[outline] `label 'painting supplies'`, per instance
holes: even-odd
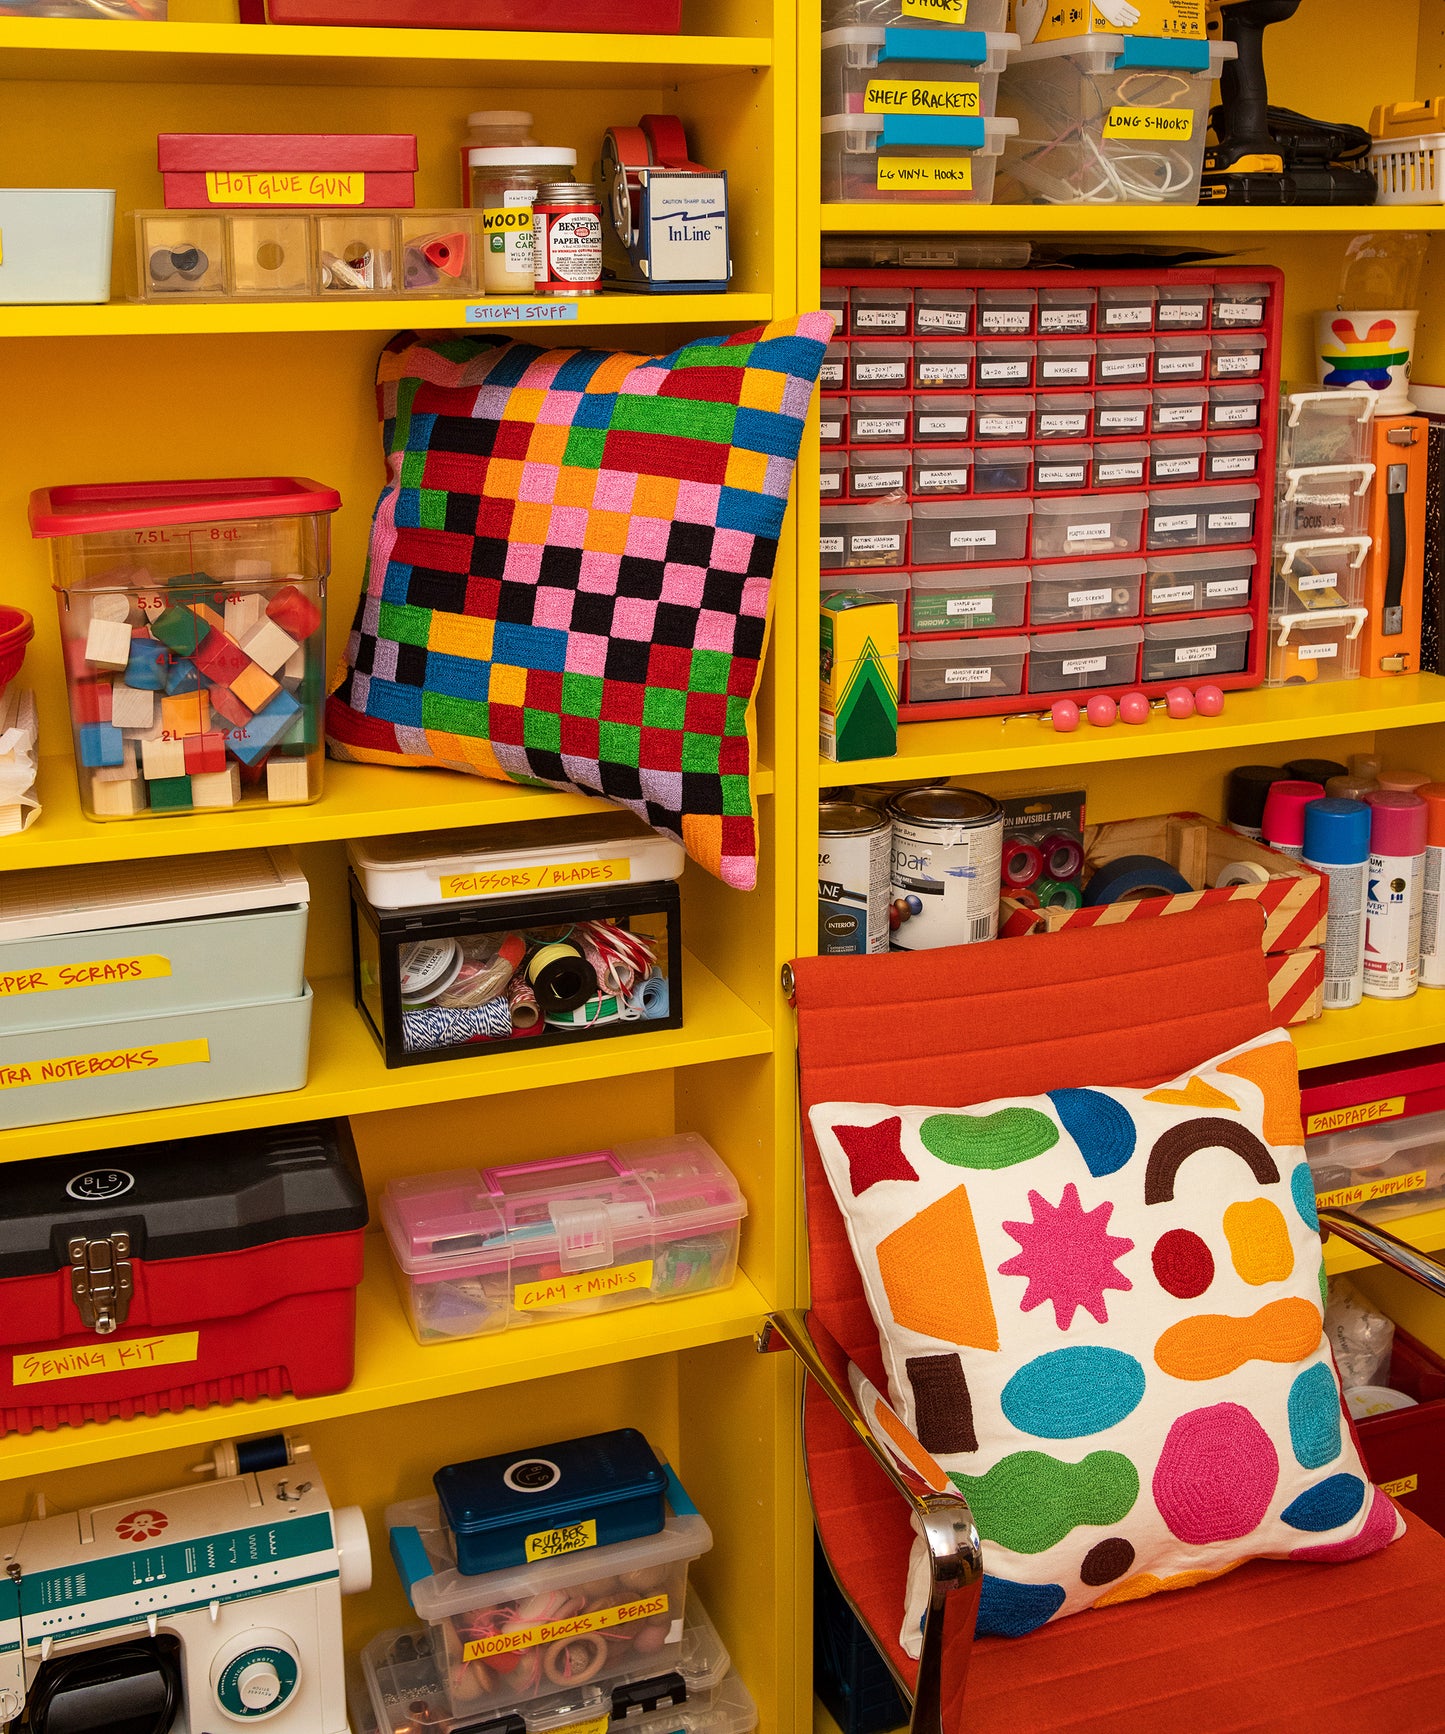
[[[974,791],[949,788],[901,794],[889,805],[892,824],[891,926],[893,948],[910,952],[992,940],[997,934],[1003,835],[1003,811],[995,799]]]
[[[1349,1008],[1360,1003],[1363,994],[1367,880],[1371,845],[1372,814],[1368,805],[1352,800],[1330,799],[1315,802],[1306,807],[1303,863],[1328,878],[1329,887],[1325,956],[1324,1002],[1327,1009]]]
[[[1427,845],[1421,947],[1420,985],[1433,988],[1445,988],[1445,784],[1431,784],[1420,788],[1419,795],[1427,807]]]
[[[1272,785],[1266,798],[1262,826],[1262,839],[1266,846],[1297,861],[1301,858],[1304,840],[1305,809],[1310,803],[1324,798],[1324,787],[1318,783],[1284,780]]]
[[[1376,998],[1401,999],[1415,994],[1418,984],[1428,823],[1427,804],[1414,794],[1382,790],[1370,795],[1372,822],[1364,980],[1364,993]]]
[[[886,953],[889,949],[889,911],[891,855],[891,825],[887,816],[873,807],[839,801],[825,801],[819,807],[819,956]]]

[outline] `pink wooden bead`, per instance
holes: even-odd
[[[1119,716],[1124,723],[1132,725],[1140,725],[1148,722],[1151,710],[1150,701],[1144,693],[1136,691],[1125,694],[1119,703]]]
[[[1119,712],[1116,700],[1106,695],[1096,695],[1088,700],[1087,713],[1089,722],[1095,726],[1103,728],[1112,727],[1117,720]]]
[[[1169,716],[1176,720],[1183,720],[1194,715],[1196,708],[1195,696],[1192,690],[1186,687],[1176,687],[1169,691],[1166,698],[1166,703]]]
[[[1076,731],[1080,722],[1080,708],[1074,701],[1065,699],[1055,702],[1051,711],[1052,724],[1055,731],[1061,733],[1068,733]]]
[[[1221,715],[1225,707],[1225,699],[1222,690],[1213,685],[1204,685],[1195,690],[1196,707],[1199,715],[1212,718]]]

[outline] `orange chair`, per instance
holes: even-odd
[[[973,1638],[983,1560],[969,1508],[885,1403],[864,1416],[850,1387],[850,1363],[886,1392],[875,1326],[805,1114],[813,1104],[833,1100],[960,1106],[1065,1087],[1157,1084],[1275,1026],[1266,993],[1258,911],[1236,904],[1155,921],[945,952],[801,961],[795,964],[812,1310],[773,1318],[759,1340],[761,1349],[793,1348],[807,1372],[803,1440],[817,1527],[835,1576],[912,1703],[911,1734],[1385,1734],[1445,1731],[1445,1539],[1411,1516],[1405,1535],[1381,1553],[1345,1566],[1259,1560],[1209,1584],[1063,1620],[1022,1639]],[[1342,1212],[1322,1212],[1329,1229],[1445,1297],[1445,1266]],[[914,1516],[930,1547],[933,1583],[919,1662],[906,1657],[898,1642]]]

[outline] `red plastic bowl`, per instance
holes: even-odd
[[[0,697],[19,672],[23,662],[26,647],[35,633],[32,615],[21,609],[0,605]]]

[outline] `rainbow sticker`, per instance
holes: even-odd
[[[1350,319],[1342,317],[1333,321],[1331,328],[1339,349],[1325,348],[1321,358],[1328,369],[1323,382],[1327,388],[1346,389],[1364,387],[1383,392],[1391,388],[1391,370],[1409,367],[1410,349],[1402,346],[1397,323],[1389,318],[1380,319],[1371,324],[1366,335],[1361,339]]]

